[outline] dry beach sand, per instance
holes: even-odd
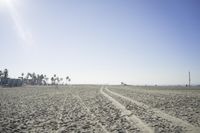
[[[61,86],[57,87],[53,86],[31,86],[12,88],[0,88],[0,132],[4,133],[17,132],[51,132],[56,133],[67,132],[82,133],[80,132],[88,133],[92,132],[101,133],[156,133],[160,132],[187,133],[185,132],[198,133],[200,130],[200,89],[187,89],[184,87],[180,88],[172,87],[147,87],[125,86],[109,86],[87,85],[71,85],[69,86]]]

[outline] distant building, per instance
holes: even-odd
[[[4,87],[17,87],[22,86],[22,80],[21,79],[17,79],[5,78],[1,78],[1,85]]]

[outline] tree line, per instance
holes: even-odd
[[[67,85],[71,80],[72,79],[68,76],[67,75],[65,79],[61,77],[60,77],[55,74],[50,78],[43,74],[37,74],[33,72],[34,73],[26,73],[28,74],[21,73],[21,74],[17,79],[15,78],[9,78],[8,71],[8,69],[3,69],[5,70],[0,70],[0,85],[3,86],[13,87],[25,85],[54,85],[63,84],[64,86],[64,82],[65,80]],[[50,82],[47,81],[51,80],[50,81]]]

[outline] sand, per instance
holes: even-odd
[[[57,88],[53,86],[32,86],[12,88],[0,88],[0,132],[52,132],[58,133],[65,132],[69,133],[73,132],[78,133],[82,132],[109,133],[124,133],[128,132],[132,133],[173,132],[179,133],[196,132],[200,131],[200,90],[198,89],[193,90],[183,89],[157,87],[153,88],[128,86],[129,87],[119,86],[82,85],[72,85],[70,86],[60,86]]]

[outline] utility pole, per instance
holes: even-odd
[[[190,71],[189,72],[189,87],[190,89],[191,82]]]

